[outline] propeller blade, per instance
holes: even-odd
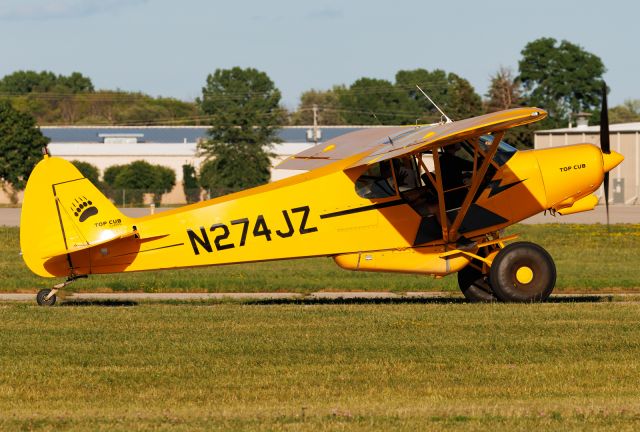
[[[610,149],[609,128],[609,118],[608,114],[607,93],[607,87],[605,82],[603,80],[602,93],[602,102],[600,124],[600,143],[602,152],[608,154],[612,151]]]
[[[606,82],[603,81],[602,88],[602,100],[600,124],[600,139],[601,151],[605,154],[611,154],[610,145],[609,122],[607,98],[607,87]],[[604,188],[605,205],[607,222],[607,229],[609,229],[609,173],[608,171],[604,173],[603,189]]]
[[[609,226],[609,172],[606,172],[604,175],[603,188],[604,186],[605,207],[606,211],[607,229]]]

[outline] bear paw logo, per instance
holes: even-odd
[[[98,214],[98,209],[93,205],[92,201],[83,196],[76,199],[74,205],[76,207],[72,207],[73,214],[78,218],[80,222],[83,222],[92,216]]]

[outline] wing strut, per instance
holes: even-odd
[[[438,150],[441,147],[436,147],[432,149],[433,157],[436,175],[436,188],[438,197],[440,218],[440,222],[442,229],[443,239],[445,243],[449,243],[449,232],[448,225],[449,223],[446,214],[445,202],[444,197],[444,192],[442,180],[442,174],[439,157]]]
[[[458,239],[458,230],[465,217],[475,195],[480,186],[485,175],[496,153],[500,143],[504,135],[504,132],[499,132],[495,134],[491,144],[485,155],[485,158],[477,173],[473,176],[471,185],[460,209],[449,231],[449,236],[454,239]]]

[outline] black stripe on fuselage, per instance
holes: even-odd
[[[526,179],[519,180],[505,185],[501,185],[502,179],[492,180],[489,184],[486,189],[490,189],[490,194],[489,192],[488,198],[490,198],[515,186],[525,181]]]
[[[373,210],[387,208],[399,205],[406,204],[406,201],[402,199],[395,200],[366,206],[348,209],[338,211],[324,214],[319,216],[322,219],[337,217],[352,214]]]

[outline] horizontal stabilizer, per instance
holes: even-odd
[[[98,241],[93,243],[88,244],[84,244],[54,252],[49,255],[41,257],[44,261],[58,256],[67,254],[79,251],[86,249],[90,247],[99,246],[110,243],[114,241],[127,238],[136,236],[136,233],[133,231],[129,233],[123,234],[119,236],[102,241]]]

